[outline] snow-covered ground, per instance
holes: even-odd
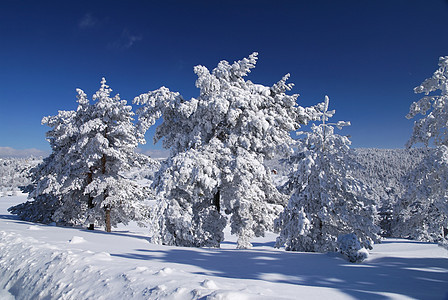
[[[363,264],[350,264],[336,254],[294,253],[272,248],[276,235],[271,234],[264,238],[255,240],[253,250],[235,250],[235,238],[229,235],[220,249],[172,247],[150,244],[146,229],[132,225],[115,229],[113,233],[49,226],[21,221],[7,212],[7,208],[26,200],[26,195],[0,198],[0,299],[105,299],[348,299],[352,298],[361,299],[448,299],[448,251],[434,244],[387,238],[382,244],[375,246],[369,258]]]

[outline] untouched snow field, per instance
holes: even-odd
[[[272,234],[264,238],[255,240],[253,250],[236,250],[235,238],[227,234],[221,249],[171,247],[151,244],[146,229],[132,225],[120,227],[110,234],[97,230],[93,232],[80,229],[50,226],[21,221],[7,212],[8,207],[26,201],[26,195],[0,198],[0,299],[251,299],[444,299],[448,299],[448,251],[434,244],[387,238],[382,244],[376,245],[365,262],[361,264],[348,263],[336,254],[295,253],[273,248],[276,235]]]

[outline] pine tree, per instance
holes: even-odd
[[[134,182],[124,177],[123,172],[140,163],[150,163],[143,156],[134,152],[138,142],[137,132],[133,120],[132,108],[117,95],[111,98],[111,91],[103,77],[100,90],[92,97],[95,103],[91,104],[82,90],[77,89],[78,107],[76,111],[60,111],[58,115],[44,118],[42,122],[53,128],[47,134],[47,139],[50,143],[53,152],[33,172],[33,184],[29,197],[35,200],[20,207],[10,208],[14,213],[29,215],[26,210],[37,210],[36,217],[44,209],[51,208],[45,216],[35,220],[45,219],[67,224],[78,225],[90,224],[88,229],[93,229],[94,225],[104,224],[107,232],[119,223],[126,223],[131,220],[142,221],[147,218],[147,209],[143,202],[145,195],[145,190]]]
[[[219,246],[225,224],[222,213],[229,214],[232,233],[238,235],[238,248],[247,248],[251,246],[250,237],[264,235],[265,231],[273,229],[273,221],[285,203],[285,197],[277,191],[263,163],[265,158],[272,158],[275,153],[284,153],[290,151],[292,140],[289,133],[313,117],[314,109],[304,109],[296,104],[298,95],[288,95],[284,92],[291,90],[293,84],[287,84],[288,75],[271,87],[255,84],[244,79],[255,66],[257,59],[257,52],[247,57],[230,65],[227,61],[221,61],[211,73],[206,67],[196,66],[194,70],[198,77],[196,84],[200,91],[199,96],[188,101],[164,88],[137,97],[135,102],[149,107],[138,116],[143,120],[142,126],[153,123],[158,116],[163,115],[163,123],[156,129],[155,142],[163,138],[164,147],[171,148],[171,156],[158,174],[155,184],[163,197],[154,216],[154,241],[166,244],[188,246]],[[173,215],[182,216],[176,219]]]
[[[335,112],[328,110],[329,100],[326,96],[325,102],[319,105],[321,125],[312,124],[311,132],[302,132],[304,138],[299,141],[297,154],[292,157],[291,161],[295,162],[294,170],[286,186],[292,193],[287,206],[275,224],[280,231],[276,246],[280,247],[284,246],[287,251],[324,252],[342,250],[338,244],[338,236],[346,234],[354,233],[363,247],[370,248],[377,239],[378,228],[375,224],[376,214],[373,201],[366,198],[367,192],[364,186],[350,174],[350,170],[353,166],[348,153],[350,142],[348,138],[334,133],[334,125],[340,129],[351,123],[340,121],[334,124],[326,122]]]
[[[111,232],[111,227],[121,223],[126,224],[130,219],[140,221],[145,219],[147,212],[143,204],[144,190],[132,181],[124,177],[121,172],[128,170],[141,161],[140,156],[135,151],[138,144],[137,134],[133,120],[132,108],[125,100],[121,100],[118,94],[113,97],[109,96],[112,90],[107,86],[103,77],[100,88],[93,97],[94,103],[89,111],[88,118],[80,127],[80,134],[77,142],[74,146],[74,150],[81,155],[76,163],[86,167],[86,179],[83,193],[89,197],[88,202],[87,219],[90,224],[105,224],[106,231]]]
[[[415,121],[412,135],[406,146],[409,148],[418,143],[422,143],[428,147],[432,141],[434,146],[438,146],[443,145],[448,146],[447,124],[448,120],[448,56],[439,58],[439,67],[434,73],[432,77],[427,79],[420,85],[414,89],[414,93],[423,93],[426,95],[418,101],[412,103],[410,110],[406,118],[410,119],[415,117],[419,114],[425,115],[422,119]],[[433,93],[439,90],[439,93]]]
[[[408,179],[407,191],[399,201],[395,207],[395,211],[398,216],[393,228],[393,235],[397,237],[409,238],[422,241],[432,242],[441,241],[446,238],[448,221],[448,207],[447,196],[448,182],[447,178],[448,170],[448,149],[444,144],[428,152],[428,153],[423,161],[409,174]]]
[[[447,190],[448,180],[448,136],[447,132],[448,116],[448,56],[439,58],[439,67],[434,73],[432,77],[427,79],[419,86],[414,89],[414,93],[422,93],[426,95],[418,101],[412,103],[409,113],[406,117],[410,119],[420,114],[425,116],[419,120],[414,122],[413,134],[407,144],[408,149],[418,143],[422,143],[427,147],[431,145],[435,147],[410,176],[414,184],[409,186],[408,190],[396,207],[400,217],[395,228],[395,235],[429,241],[445,240],[448,229],[448,194]]]

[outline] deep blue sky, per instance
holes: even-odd
[[[223,59],[232,62],[259,51],[259,63],[248,78],[254,82],[270,86],[287,73],[291,73],[290,81],[296,84],[293,92],[301,94],[297,103],[303,106],[316,104],[329,95],[331,108],[336,109],[335,120],[348,120],[353,124],[340,132],[352,136],[353,147],[402,148],[412,132],[413,121],[405,119],[410,104],[421,96],[413,94],[413,88],[434,72],[437,67],[438,57],[448,55],[448,2],[443,0],[301,1],[23,1],[0,0],[0,147],[19,149],[35,148],[50,151],[44,135],[49,128],[39,124],[43,116],[54,115],[60,110],[76,109],[75,88],[81,88],[90,96],[98,89],[101,77],[105,76],[112,89],[130,102],[137,95],[164,85],[188,98],[197,96],[193,66],[200,64],[212,69]],[[160,145],[152,145],[151,133],[144,150],[161,149]]]

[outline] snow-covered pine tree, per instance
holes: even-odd
[[[433,241],[445,239],[448,231],[448,138],[447,130],[448,118],[448,56],[439,57],[439,67],[434,73],[432,77],[427,79],[419,86],[414,89],[414,93],[425,93],[424,97],[411,105],[409,113],[406,117],[410,119],[419,114],[425,115],[419,120],[414,122],[413,134],[407,144],[408,149],[418,143],[423,143],[426,147],[431,145],[435,147],[410,176],[411,176],[413,184],[409,186],[408,191],[398,203],[397,208],[400,218],[396,225],[395,230],[396,235],[428,241]]]
[[[29,215],[23,210],[38,210],[34,215],[39,216],[41,209],[52,208],[44,219],[76,225],[89,224],[89,228],[93,229],[94,224],[104,224],[107,232],[119,223],[126,223],[130,220],[143,221],[147,216],[147,209],[143,202],[145,192],[143,187],[124,177],[121,173],[142,162],[150,162],[134,151],[138,143],[136,128],[132,122],[134,114],[131,107],[117,95],[111,99],[110,94],[111,90],[103,77],[100,90],[93,97],[95,103],[91,104],[82,90],[78,89],[78,109],[74,111],[60,111],[57,116],[43,118],[43,123],[53,128],[46,134],[53,151],[33,172],[33,186],[29,197],[35,199],[20,207],[10,209],[17,213],[24,211],[24,215]]]
[[[413,133],[406,146],[409,148],[418,143],[422,143],[428,147],[432,141],[434,146],[444,145],[448,146],[448,136],[447,132],[448,112],[448,56],[439,57],[439,67],[434,73],[432,77],[427,79],[420,85],[414,88],[414,93],[423,93],[426,95],[418,101],[412,103],[410,110],[406,118],[411,119],[420,114],[426,117],[414,122]],[[433,92],[439,91],[438,94]]]
[[[124,177],[122,173],[139,164],[143,157],[135,152],[138,142],[136,128],[133,122],[133,116],[132,107],[127,104],[126,100],[121,100],[118,94],[111,98],[110,94],[112,90],[106,85],[106,81],[103,77],[100,88],[93,97],[94,104],[91,105],[88,118],[80,127],[80,133],[77,142],[74,146],[74,151],[80,154],[77,164],[82,165],[87,169],[85,185],[82,192],[89,197],[87,215],[87,221],[91,224],[105,224],[106,231],[110,232],[112,227],[120,223],[126,224],[131,220],[141,221],[147,218],[147,210],[143,202],[145,193],[143,188],[136,183]]]
[[[393,227],[393,236],[413,239],[423,241],[432,242],[441,241],[446,238],[448,225],[448,211],[447,196],[448,182],[447,178],[448,170],[448,150],[445,145],[441,145],[431,151],[429,151],[424,160],[409,174],[408,179],[407,191],[398,202],[395,208],[397,219]]]
[[[324,252],[339,250],[338,239],[339,235],[354,233],[363,247],[370,248],[374,241],[378,241],[378,232],[379,228],[375,225],[376,213],[373,201],[365,197],[366,193],[365,187],[356,179],[352,177],[350,170],[353,165],[348,154],[350,142],[348,138],[334,133],[334,125],[340,129],[351,123],[341,121],[334,123],[327,123],[328,118],[333,117],[334,111],[328,111],[329,99],[325,96],[325,101],[319,105],[322,124],[316,125],[312,123],[311,132],[301,132],[305,137],[298,141],[298,152],[291,159],[295,164],[294,171],[290,177],[287,187],[292,193],[287,206],[280,216],[276,223],[276,227],[281,231],[276,243],[277,248],[283,246],[289,251]]]
[[[155,142],[163,137],[163,143],[166,148],[171,148],[171,156],[156,176],[155,185],[163,197],[160,201],[154,217],[154,241],[165,244],[187,246],[219,246],[225,224],[222,213],[229,214],[232,233],[238,235],[238,248],[247,248],[251,246],[250,237],[264,235],[264,231],[273,229],[273,221],[285,203],[285,197],[278,192],[273,184],[269,173],[263,165],[264,158],[271,158],[275,153],[291,151],[292,140],[289,133],[313,117],[314,109],[305,109],[296,104],[297,95],[286,95],[293,85],[285,83],[290,74],[271,87],[255,84],[243,78],[256,66],[257,52],[247,57],[230,65],[227,61],[221,61],[211,73],[205,66],[196,66],[194,70],[198,77],[196,85],[200,90],[199,96],[188,101],[164,88],[138,96],[134,102],[150,107],[140,113],[139,117],[147,124],[152,124],[162,109],[163,123],[156,129]]]

